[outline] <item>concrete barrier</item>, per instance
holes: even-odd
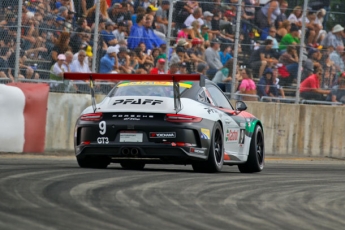
[[[345,158],[345,122],[345,107],[341,106],[301,105],[272,103],[246,102],[248,108],[248,112],[252,113],[263,122],[265,134],[266,153],[271,154],[283,155],[288,154],[302,156],[328,156],[332,157]],[[46,146],[46,151],[73,151],[73,143],[74,127],[76,120],[84,108],[90,104],[90,95],[64,94],[50,93],[48,103],[48,108]],[[99,102],[103,97],[99,96],[97,100]]]

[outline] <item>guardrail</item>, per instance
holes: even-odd
[[[269,102],[284,103],[295,103],[296,101],[296,99],[294,98],[288,98],[274,97],[264,96],[260,98],[260,101],[263,102]]]

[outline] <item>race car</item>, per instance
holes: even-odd
[[[71,80],[89,80],[91,92],[92,105],[84,110],[76,122],[74,140],[76,160],[81,168],[105,168],[111,163],[119,163],[124,169],[140,170],[144,168],[146,164],[168,164],[191,165],[195,172],[220,172],[224,165],[238,165],[239,172],[246,173],[259,172],[263,170],[265,162],[264,133],[261,121],[246,111],[247,107],[243,101],[236,101],[235,109],[226,96],[216,84],[195,74],[183,75],[171,75],[103,74],[65,73],[63,78]],[[117,82],[102,102],[96,104],[94,93],[94,83],[99,80]]]

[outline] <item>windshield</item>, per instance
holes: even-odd
[[[173,91],[173,83],[171,82],[124,82],[119,84],[118,84],[111,94],[110,93],[110,97],[119,96],[151,96],[168,97],[172,97],[174,96]],[[180,87],[180,94],[187,89],[192,87],[193,82],[186,82],[184,83],[179,83]]]

